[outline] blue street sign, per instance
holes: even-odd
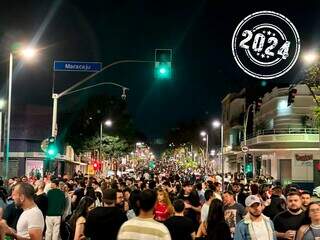
[[[54,61],[54,71],[66,71],[85,72],[96,72],[100,71],[102,67],[102,63],[100,62],[87,62],[69,61]]]

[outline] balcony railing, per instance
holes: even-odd
[[[319,129],[315,128],[282,128],[278,129],[262,130],[258,130],[256,133],[247,135],[247,139],[262,135],[266,135],[285,134],[319,134]]]

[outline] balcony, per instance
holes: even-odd
[[[319,144],[320,140],[319,130],[315,128],[283,128],[279,129],[267,130],[262,130],[258,131],[254,134],[248,136],[246,145],[248,146],[262,148],[319,148]],[[244,141],[242,141],[242,145],[244,145]]]

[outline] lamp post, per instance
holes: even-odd
[[[202,138],[203,136],[202,140],[206,142],[205,158],[205,174],[207,174],[207,170],[208,158],[208,142],[209,138],[208,134],[204,131],[201,131],[200,135],[201,135]]]
[[[28,60],[32,58],[36,55],[36,50],[31,48],[25,48],[27,49],[22,49],[14,52],[10,52],[9,57],[9,67],[8,88],[8,93],[7,106],[6,123],[5,140],[4,138],[5,143],[4,156],[4,161],[5,165],[3,169],[4,169],[4,173],[3,174],[6,180],[8,177],[9,164],[10,142],[10,135],[11,115],[11,104],[13,73],[13,62],[14,54],[18,53],[20,56]]]
[[[79,84],[77,83],[59,94],[55,93],[52,94],[53,104],[52,124],[52,129],[51,127],[52,132],[52,136],[56,137],[57,135],[57,119],[58,103],[58,99],[62,98],[61,97],[69,95],[83,91],[99,86],[106,85],[110,85],[122,88],[122,96],[121,94],[122,99],[125,99],[126,97],[126,93],[129,89],[129,88],[113,82],[104,82],[100,83],[74,90],[74,88],[78,86]]]
[[[101,162],[102,158],[102,145],[103,129],[103,120],[100,124],[100,139],[99,154],[99,159]],[[111,123],[113,122],[109,119],[105,121],[104,124],[105,126],[110,127],[111,127],[113,123]]]
[[[255,118],[255,114],[256,104],[254,101],[253,103],[249,105],[246,111],[245,116],[244,127],[243,125],[244,133],[244,146],[247,147],[247,127],[249,115],[250,109],[251,107],[253,110],[253,122]],[[243,161],[244,167],[244,172],[245,182],[246,180],[246,171],[245,166],[246,168],[246,162],[247,152],[244,152],[244,157]],[[255,172],[255,170],[252,171]]]
[[[5,104],[5,100],[1,99],[0,100],[0,154],[2,150],[2,129],[3,127],[2,128],[3,124],[3,111]]]
[[[221,168],[222,172],[222,189],[224,189],[224,181],[225,171],[225,167],[223,153],[223,147],[224,143],[223,134],[223,125],[220,121],[216,120],[215,119],[212,123],[213,128],[219,128],[220,126],[220,132],[221,138],[220,136],[221,144],[221,153],[220,157],[222,169]]]
[[[58,99],[62,97],[67,95],[94,87],[102,85],[112,85],[117,86],[122,88],[123,92],[121,96],[124,100],[126,97],[126,91],[130,89],[119,84],[112,82],[105,82],[101,83],[75,90],[75,89],[81,85],[82,85],[102,72],[116,65],[127,63],[154,63],[154,61],[132,60],[120,60],[109,64],[103,67],[100,71],[96,72],[95,72],[76,83],[67,89],[60,93],[55,93],[53,90],[52,96],[53,102],[53,106],[51,135],[55,137],[57,136],[57,117],[58,103]]]

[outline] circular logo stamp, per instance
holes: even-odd
[[[299,35],[295,27],[289,19],[278,13],[271,11],[259,11],[248,16],[239,23],[233,35],[232,42],[232,50],[234,58],[241,69],[251,76],[260,79],[271,79],[279,77],[288,72],[294,65],[298,58],[300,50],[300,40]]]

